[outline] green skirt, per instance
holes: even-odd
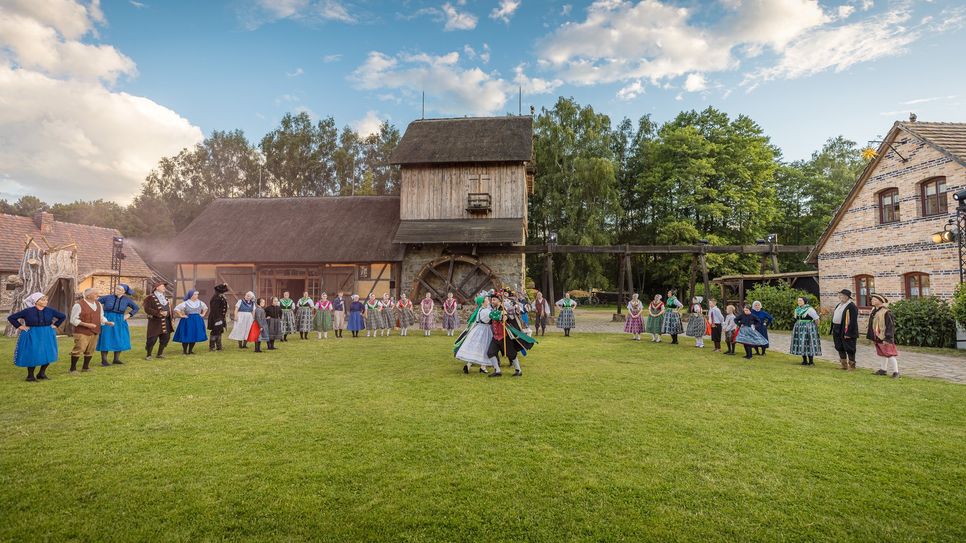
[[[314,318],[313,327],[314,330],[320,332],[326,332],[333,329],[332,322],[332,311],[318,310]]]

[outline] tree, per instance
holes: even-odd
[[[39,212],[45,211],[49,211],[49,205],[34,196],[28,195],[20,197],[17,202],[13,204],[14,214],[25,216],[32,216]]]
[[[334,161],[335,173],[339,189],[339,195],[356,195],[361,182],[364,163],[362,153],[362,143],[357,133],[347,125],[339,135],[337,148],[334,153]]]
[[[336,142],[337,129],[331,116],[321,120],[314,126],[307,112],[301,112],[295,115],[288,113],[281,119],[279,127],[265,135],[261,140],[260,148],[265,159],[265,168],[272,173],[277,194],[284,196],[320,196],[333,194],[338,190],[336,185],[338,177],[334,171],[334,156],[337,147]]]
[[[389,160],[401,137],[399,130],[384,120],[378,132],[371,134],[363,140],[362,147],[364,166],[365,170],[371,173],[374,194],[395,194],[399,192],[400,171],[398,166],[390,165]]]

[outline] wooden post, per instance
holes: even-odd
[[[709,276],[707,267],[706,262],[706,258],[704,252],[700,256],[700,264],[702,272],[703,278],[704,292],[704,296],[706,299],[710,297],[709,282]]]
[[[738,299],[738,309],[742,309],[744,305],[745,298],[744,287],[744,280],[739,278]]]
[[[692,260],[690,268],[688,290],[688,295],[686,301],[689,306],[695,294],[694,290],[697,279],[698,254],[695,252],[692,256]]]
[[[632,270],[632,260],[629,252],[624,254],[626,259],[625,268],[627,279],[628,290],[629,294],[628,299],[635,291]]]
[[[648,257],[649,255],[645,253],[642,260],[641,279],[641,283],[640,281],[642,291],[646,284],[647,278],[646,274],[647,270],[648,262]],[[649,301],[652,296],[648,295],[647,298]]]
[[[617,285],[618,283],[617,302],[616,315],[621,315],[622,313],[621,307],[624,296],[625,274],[624,268],[626,263],[625,260],[624,255],[618,255],[618,278]]]
[[[772,246],[772,251],[770,254],[773,272],[773,273],[778,274],[779,272],[779,264],[777,254],[774,250],[774,243]]]
[[[548,253],[546,257],[546,263],[545,267],[548,275],[548,296],[547,298],[550,304],[550,314],[552,317],[555,313],[555,299],[553,275],[553,258],[552,253]]]

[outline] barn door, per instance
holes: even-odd
[[[229,291],[226,295],[229,303],[229,307],[234,307],[238,300],[244,297],[245,293],[249,291],[254,291],[253,269],[249,268],[228,267],[226,268],[216,268],[216,274],[218,279],[218,283],[224,283],[228,285]]]
[[[339,290],[352,295],[355,285],[354,281],[356,273],[356,267],[345,266],[343,267],[327,267],[322,270],[322,290],[328,293],[330,297],[335,296]]]

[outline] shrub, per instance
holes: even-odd
[[[966,328],[966,283],[962,283],[957,286],[954,295],[951,310],[956,323],[958,323],[960,327]]]
[[[794,326],[794,310],[797,306],[797,297],[804,297],[807,302],[818,310],[818,299],[813,295],[801,290],[792,288],[787,282],[780,282],[776,285],[756,284],[754,289],[745,292],[745,303],[750,305],[754,301],[760,301],[765,311],[772,315],[774,322],[771,327],[772,329],[789,330]]]
[[[925,297],[915,299],[901,300],[889,305],[896,322],[896,343],[906,345],[936,347],[950,347],[954,345],[956,336],[955,320],[949,305],[944,301],[934,297]]]

